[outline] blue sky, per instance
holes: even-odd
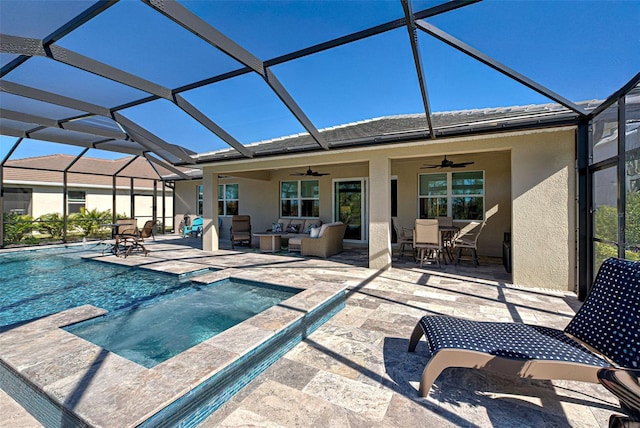
[[[640,71],[640,1],[495,1],[487,0],[426,21],[572,101],[604,99]],[[319,128],[388,115],[423,112],[406,29],[402,28],[271,68],[309,118]],[[140,3],[124,0],[58,42],[59,45],[171,88],[241,67],[238,63]],[[288,52],[402,17],[401,3],[396,0],[352,1],[245,1],[187,1],[182,4],[260,59],[267,60]],[[419,31],[419,43],[432,110],[439,111],[544,103],[551,101]],[[183,93],[184,97],[244,144],[305,131],[258,75],[249,74]],[[83,73],[41,58],[34,58],[18,73],[8,73],[6,79],[112,107],[146,94],[94,76],[84,80]],[[201,152],[227,146],[168,101],[160,100],[121,112],[166,141]],[[79,2],[51,2],[2,0],[2,32],[31,37],[44,37],[47,28],[61,24],[64,10],[77,10]],[[29,142],[13,158],[53,152],[79,153],[80,149]],[[414,1],[411,6],[415,12],[439,3],[432,1]],[[2,137],[0,155],[4,156],[16,138]],[[6,18],[12,14],[28,16],[28,20]]]

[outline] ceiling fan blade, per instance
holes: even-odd
[[[454,167],[466,167],[466,166],[474,164],[474,162],[461,162],[459,163],[455,163],[451,166]]]
[[[315,177],[320,176],[329,175],[329,173],[321,173],[317,171],[314,171],[309,167],[306,172],[295,173],[291,173],[290,175],[295,176],[313,176]]]
[[[421,169],[429,169],[441,167],[441,165],[425,165],[420,168]]]

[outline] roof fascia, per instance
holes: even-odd
[[[477,60],[548,98],[568,108],[583,117],[587,116],[586,111],[576,104],[510,68],[475,49],[438,28],[430,24],[423,21],[417,21],[416,24],[422,31]]]
[[[524,124],[504,124],[500,128],[492,127],[481,127],[452,130],[439,133],[437,140],[443,142],[448,139],[470,138],[491,135],[502,135],[506,133],[512,133],[534,131],[577,126],[582,121],[578,118],[564,118],[545,121],[537,121]],[[336,142],[332,147],[332,152],[365,149],[389,149],[400,144],[409,144],[419,142],[423,142],[431,136],[425,131],[416,131],[407,133],[362,138],[346,141],[341,144]],[[271,158],[280,158],[289,156],[316,155],[323,152],[318,150],[301,149],[284,152],[264,153],[255,154],[254,160],[261,160]],[[198,167],[223,163],[229,163],[242,162],[242,158],[224,159],[209,158],[198,162]]]

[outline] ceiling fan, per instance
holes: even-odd
[[[450,160],[448,160],[446,155],[444,155],[444,159],[442,160],[440,164],[436,164],[426,165],[422,166],[421,169],[438,168],[463,168],[469,165],[474,164],[474,162],[462,162],[456,163]]]
[[[296,176],[315,176],[313,177],[329,175],[329,173],[321,173],[317,171],[311,171],[313,170],[309,167],[307,171],[306,172],[294,173],[293,173],[289,175]]]

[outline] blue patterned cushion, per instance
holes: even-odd
[[[283,224],[281,223],[272,223],[272,226],[271,231],[275,233],[281,233],[283,230]]]
[[[586,344],[622,367],[636,369],[640,369],[640,262],[610,258],[604,262],[601,266],[591,291],[581,308],[565,329],[566,332]]]
[[[574,362],[604,367],[609,366],[607,362],[597,357],[559,330],[543,327],[517,323],[485,322],[467,320],[444,316],[425,316],[420,320],[420,324],[425,334],[432,354],[442,349],[459,349],[472,350],[500,357],[521,360],[528,360],[532,359]]]
[[[317,223],[310,223],[309,225],[308,223],[303,232],[303,233],[308,234],[310,234],[311,230],[311,229],[315,228],[319,228],[321,226]]]

